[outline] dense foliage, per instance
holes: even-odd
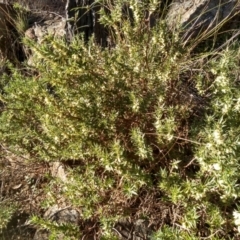
[[[156,239],[200,239],[205,236],[211,239],[225,239],[237,237],[240,226],[240,215],[238,211],[239,195],[239,143],[240,109],[239,70],[240,49],[237,42],[220,53],[205,52],[204,57],[190,52],[191,46],[182,48],[180,33],[169,33],[165,21],[161,19],[151,28],[146,20],[146,12],[150,16],[157,5],[154,0],[147,6],[139,6],[134,0],[129,3],[133,12],[132,16],[126,15],[122,18],[121,1],[108,12],[102,11],[101,22],[112,30],[111,48],[104,49],[94,43],[94,37],[86,44],[79,36],[70,45],[64,41],[49,36],[39,45],[25,39],[33,52],[33,65],[28,67],[28,73],[12,68],[12,74],[2,76],[2,87],[1,100],[4,106],[0,118],[0,130],[1,142],[20,155],[26,155],[33,161],[63,161],[68,167],[68,182],[63,182],[53,179],[47,190],[48,197],[43,206],[48,207],[54,204],[61,198],[80,211],[82,220],[93,220],[99,223],[99,231],[103,239],[113,239],[115,235],[112,229],[116,221],[124,217],[135,219],[146,219],[153,230],[151,238]],[[35,217],[33,221],[52,230],[54,225]],[[166,217],[158,213],[162,208],[167,209]],[[68,233],[65,227],[55,229],[61,231]]]

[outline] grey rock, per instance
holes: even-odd
[[[66,34],[65,27],[66,23],[65,18],[64,18],[60,16],[54,16],[48,15],[48,19],[46,16],[44,21],[35,22],[31,28],[27,29],[24,36],[34,41],[39,44],[41,44],[44,38],[48,35],[52,35],[57,38],[58,37],[64,37]],[[25,52],[28,53],[28,58],[27,62],[29,66],[34,66],[34,52],[27,48],[25,48]]]
[[[64,18],[63,17],[55,16],[57,17],[40,22],[35,22],[34,25],[25,32],[25,36],[37,41],[40,44],[44,37],[50,34],[54,35],[56,37],[62,37],[66,34],[65,29],[65,25],[66,23]]]
[[[188,40],[189,38],[197,36],[202,33],[208,34],[212,30],[222,23],[230,19],[238,13],[240,4],[238,0],[185,0],[181,1],[174,1],[169,8],[167,16],[167,23],[171,29],[178,27],[182,28],[184,33],[183,38],[184,40]]]
[[[113,229],[115,233],[119,238],[119,239],[124,240],[130,239],[133,240],[145,240],[150,239],[150,234],[151,236],[152,231],[148,226],[149,222],[145,219],[138,219],[133,223],[130,222],[126,219],[122,219],[118,221]]]
[[[59,224],[64,223],[69,223],[77,225],[79,221],[80,215],[78,211],[69,207],[61,208],[56,205],[54,205],[47,210],[44,215],[44,219],[50,220],[55,222]],[[40,230],[37,230],[34,236],[33,240],[45,240],[49,239],[49,237],[50,233],[46,230],[38,229]],[[65,237],[63,233],[61,233],[57,236],[58,238],[56,239],[61,240],[66,238],[63,237]]]
[[[54,205],[45,212],[44,217],[46,219],[47,219],[58,222],[59,223],[70,223],[77,224],[79,220],[79,216],[80,218],[78,211],[69,207],[61,208],[60,208],[56,205]]]
[[[68,182],[67,174],[66,170],[64,166],[61,162],[58,161],[50,163],[50,169],[52,177],[55,177],[59,179],[64,182]]]

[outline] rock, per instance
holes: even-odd
[[[49,219],[50,220],[55,221],[58,223],[68,223],[77,224],[79,220],[79,216],[80,218],[78,211],[69,207],[61,208],[60,208],[56,205],[54,205],[45,212],[44,217],[45,219]]]
[[[50,34],[54,35],[56,37],[61,37],[65,36],[66,32],[65,31],[65,27],[66,23],[64,18],[59,16],[57,16],[51,19],[45,20],[39,23],[35,22],[34,25],[25,32],[25,36],[40,43],[41,43],[44,37]]]
[[[61,180],[61,181],[66,182],[68,181],[66,172],[64,168],[64,165],[60,162],[54,162],[51,164],[51,168],[50,169],[52,177],[56,177]]]
[[[182,1],[176,0],[171,5],[168,12],[167,17],[167,23],[171,29],[178,27],[182,28],[184,32],[183,37],[184,40],[188,40],[192,37],[195,37],[202,33],[206,34],[215,28],[220,24],[236,15],[239,10],[239,0],[186,0]]]
[[[150,239],[150,234],[151,236],[152,231],[148,226],[148,221],[144,219],[139,219],[137,220],[133,223],[128,222],[128,220],[127,219],[123,219],[118,221],[113,229],[115,233],[119,238],[119,239],[124,240],[130,239],[135,240]]]
[[[77,225],[79,221],[80,215],[78,211],[69,207],[61,208],[60,208],[56,205],[55,205],[51,207],[45,212],[44,217],[45,219],[53,221],[59,224],[64,223],[69,223]],[[38,229],[40,230],[37,230],[33,239],[34,240],[45,240],[49,239],[49,237],[50,233],[46,230]],[[57,237],[58,240],[66,239],[63,233],[60,233]]]
[[[44,38],[45,37],[50,34],[54,36],[55,37],[64,37],[66,34],[65,27],[66,23],[65,18],[64,18],[60,16],[56,16],[54,17],[50,15],[49,14],[47,19],[47,17],[44,18],[46,19],[39,22],[35,22],[31,28],[27,29],[24,36],[34,41],[39,44],[41,44]],[[27,62],[29,66],[34,66],[34,60],[33,62],[34,54],[30,49],[25,48],[25,52],[27,52],[29,56],[28,55],[28,60]]]

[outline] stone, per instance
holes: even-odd
[[[44,218],[47,219],[58,222],[59,223],[68,223],[77,224],[80,216],[78,211],[69,207],[67,207],[61,208],[56,205],[54,205],[47,210],[44,215]]]
[[[52,177],[55,177],[59,179],[63,182],[68,182],[67,175],[66,171],[65,170],[64,165],[60,162],[59,161],[51,163],[51,165],[50,169]]]
[[[66,33],[65,28],[66,23],[65,18],[64,18],[60,16],[52,16],[48,15],[48,19],[46,16],[44,20],[39,22],[35,22],[32,27],[26,30],[25,34],[25,38],[26,37],[34,41],[39,44],[41,44],[43,40],[46,36],[50,34],[57,38],[58,37],[65,37]],[[28,58],[27,62],[29,66],[34,66],[34,63],[33,59],[34,57],[34,53],[29,49],[25,48],[25,52],[29,53],[28,54]]]
[[[56,205],[54,205],[47,210],[44,215],[44,218],[49,220],[54,221],[59,224],[64,223],[69,223],[77,225],[79,221],[80,215],[78,211],[69,207],[61,208]],[[49,237],[50,233],[48,231],[39,229],[40,230],[37,230],[34,236],[33,240],[45,240],[49,239]],[[60,233],[57,237],[58,240],[61,240],[66,239],[64,235],[65,234]]]
[[[185,0],[181,1],[177,0],[170,5],[166,20],[168,25],[172,29],[178,27],[182,28],[183,32],[183,40],[186,41],[203,33],[208,34],[213,30],[217,28],[222,23],[231,19],[235,15],[240,11],[239,7],[240,5],[238,0]]]
[[[124,240],[130,239],[135,240],[150,239],[150,235],[152,234],[152,228],[151,230],[148,226],[149,222],[145,219],[137,219],[134,223],[130,223],[127,219],[120,219],[115,225],[113,229],[114,233],[118,236],[119,239]]]
[[[66,32],[65,31],[65,25],[66,23],[64,18],[56,16],[53,19],[45,20],[39,23],[35,22],[32,27],[28,29],[25,33],[25,36],[31,39],[37,41],[35,42],[41,43],[45,36],[49,35],[50,34],[56,37],[61,37],[65,36]]]

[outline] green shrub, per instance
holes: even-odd
[[[75,226],[69,223],[53,223],[52,221],[40,218],[36,216],[34,216],[33,218],[32,216],[31,222],[32,224],[36,224],[40,226],[41,228],[50,232],[49,239],[48,237],[49,240],[62,239],[67,240],[74,239],[78,239],[79,235],[77,226]]]
[[[7,225],[12,218],[14,214],[15,213],[17,208],[14,204],[14,203],[9,202],[5,201],[1,201],[0,204],[0,234],[7,226]]]
[[[57,40],[50,36],[45,38],[40,46],[26,40],[34,52],[34,67],[28,71],[33,75],[26,75],[15,69],[11,76],[5,76],[5,86],[1,98],[5,106],[0,118],[0,128],[2,142],[22,154],[27,154],[35,161],[58,161],[73,162],[72,167],[68,169],[68,181],[64,183],[57,182],[51,186],[48,193],[52,196],[50,204],[59,197],[64,198],[71,205],[81,210],[81,217],[85,220],[94,219],[100,223],[99,227],[102,237],[106,239],[113,239],[112,228],[115,222],[122,217],[145,217],[151,220],[157,212],[144,209],[140,203],[133,209],[133,202],[146,201],[141,197],[145,191],[150,196],[154,192],[152,203],[159,202],[173,211],[169,221],[159,219],[151,224],[160,230],[153,235],[153,239],[181,239],[200,239],[205,236],[215,240],[239,235],[234,225],[238,227],[239,171],[239,106],[240,92],[238,86],[237,70],[239,61],[239,48],[237,44],[223,51],[208,58],[199,58],[190,54],[188,48],[182,49],[180,38],[175,34],[170,34],[162,18],[152,29],[145,20],[146,8],[151,14],[157,5],[139,6],[134,1],[130,1],[130,6],[133,10],[133,21],[128,15],[123,18],[119,2],[107,15],[103,10],[101,21],[115,32],[112,36],[113,45],[112,49],[103,49],[95,43],[93,38],[86,44],[79,36],[69,45],[62,40]],[[163,227],[159,228],[162,221]]]

